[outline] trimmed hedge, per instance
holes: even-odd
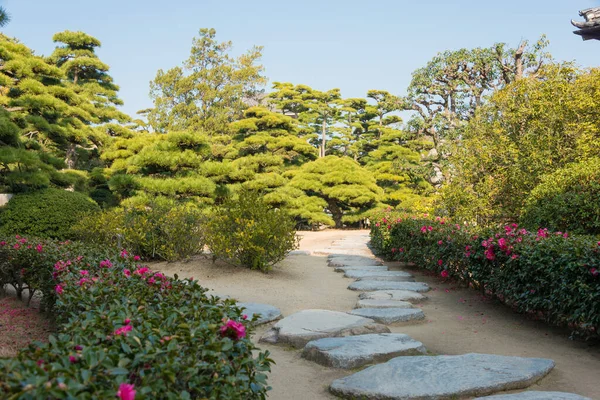
[[[545,177],[542,182],[529,194],[524,207],[521,218],[522,223],[533,228],[544,227],[554,230],[568,231],[576,233],[600,235],[600,159],[596,158],[588,161],[573,164],[558,170],[554,173]]]
[[[0,398],[38,399],[42,398],[65,399],[107,399],[117,397],[138,399],[265,399],[268,388],[265,372],[270,371],[271,362],[268,352],[253,354],[257,349],[250,340],[251,327],[233,301],[210,296],[196,281],[172,279],[137,264],[137,258],[124,251],[107,259],[103,253],[74,255],[71,251],[81,245],[72,243],[55,244],[65,257],[58,259],[49,256],[46,261],[51,263],[23,275],[26,280],[44,282],[52,286],[51,292],[44,291],[44,296],[51,294],[56,303],[48,301],[48,307],[53,311],[58,324],[58,332],[50,337],[48,344],[36,343],[21,351],[15,359],[0,359]],[[1,244],[3,251],[10,254],[10,266],[17,275],[24,266],[25,255],[44,254],[47,244],[38,252],[38,243],[21,238],[14,238]]]
[[[83,214],[101,210],[99,206],[91,199],[84,194],[51,188],[19,194],[14,196],[8,204],[0,209],[0,233],[11,235],[17,234],[45,238],[50,238],[63,240],[71,238],[71,227],[80,219]]]
[[[378,254],[389,259],[414,263],[446,278],[452,278],[479,289],[485,294],[493,296],[520,312],[532,314],[553,324],[561,326],[569,326],[572,330],[585,336],[597,336],[600,328],[600,243],[594,237],[571,235],[560,232],[550,232],[545,228],[532,233],[514,224],[507,226],[501,231],[475,231],[440,218],[420,217],[387,214],[377,219],[371,228],[371,241]]]

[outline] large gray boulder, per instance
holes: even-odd
[[[430,290],[429,286],[427,284],[420,282],[394,282],[384,281],[366,280],[362,280],[353,283],[347,288],[351,290],[362,291],[396,290],[405,290],[417,292],[426,292]]]
[[[258,320],[254,323],[258,325],[274,321],[282,317],[281,311],[277,308],[271,305],[266,304],[254,303],[237,303],[237,307],[244,308],[243,314],[247,315],[248,320],[252,320],[255,315],[259,315]]]
[[[374,333],[388,333],[391,331],[386,326],[376,323],[374,320],[346,313],[327,310],[304,310],[291,315],[279,321],[268,331],[260,338],[260,342],[287,344],[301,349],[308,341],[329,337],[337,337],[359,335]]]
[[[359,295],[359,299],[370,300],[387,300],[415,302],[419,302],[427,300],[427,296],[413,291],[405,290],[382,290],[378,291],[364,292]]]
[[[405,301],[391,300],[370,299],[362,300],[362,299],[357,302],[356,308],[414,308],[413,304],[409,302]]]
[[[513,357],[483,354],[466,354],[457,356],[430,356],[398,357],[383,364],[376,365],[354,374],[334,381],[330,387],[330,391],[339,396],[351,399],[358,398],[396,400],[413,399],[449,399],[490,394],[501,391],[525,388],[536,382],[550,372],[554,366],[554,361],[548,359]]]
[[[344,266],[340,267],[334,267],[334,271],[337,272],[350,272],[348,271],[364,272],[368,271],[375,272],[384,272],[389,270],[390,269],[386,266]]]
[[[302,356],[307,359],[326,366],[345,369],[351,369],[374,363],[381,363],[398,356],[408,356],[425,354],[426,350],[423,344],[404,334],[386,333],[382,334],[371,334],[337,338],[328,338],[320,339],[307,343],[303,351]]]
[[[423,320],[425,316],[422,310],[413,308],[359,308],[351,311],[351,314],[369,318],[379,323],[388,324],[413,321],[419,320]]]
[[[483,397],[479,397],[474,400],[544,400],[593,400],[590,398],[570,393],[560,392],[525,391],[527,392],[516,393],[512,394],[496,395]]]

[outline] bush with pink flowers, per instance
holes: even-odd
[[[21,351],[16,358],[0,360],[0,398],[36,399],[40,398],[123,399],[187,399],[196,398],[219,399],[265,399],[267,390],[266,375],[272,362],[267,352],[260,352],[250,340],[251,326],[232,300],[224,300],[211,296],[195,281],[169,278],[138,263],[138,258],[124,251],[106,258],[103,253],[81,255],[71,252],[68,258],[55,259],[50,271],[45,270],[47,281],[42,293],[55,299],[52,309],[58,326],[57,334],[50,336],[47,344],[37,343]],[[12,254],[21,251],[13,246],[4,243],[3,252]],[[53,244],[63,250],[76,248],[74,244]],[[22,282],[28,286],[29,275],[23,274]],[[31,240],[32,248],[36,253],[37,242]],[[41,254],[51,245],[45,241]]]
[[[531,232],[515,224],[508,225],[498,230],[475,228],[454,224],[445,219],[426,216],[394,215],[388,213],[381,216],[373,223],[371,233],[372,243],[378,254],[389,259],[414,263],[446,278],[450,278],[462,282],[502,301],[520,312],[528,313],[557,325],[570,327],[573,331],[586,336],[597,336],[600,328],[600,243],[595,237],[556,232],[551,232],[546,229]]]

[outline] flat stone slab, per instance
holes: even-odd
[[[304,310],[284,318],[278,322],[260,338],[260,342],[287,344],[301,349],[308,341],[329,337],[335,337],[350,336],[377,333],[388,333],[391,331],[385,326],[377,323],[371,319],[346,313],[327,310]]]
[[[309,256],[313,253],[311,251],[301,250],[293,250],[288,253],[288,255],[292,256],[295,255],[304,255]]]
[[[341,267],[334,267],[334,271],[336,272],[361,271],[382,272],[388,271],[390,269],[386,266],[343,266]]]
[[[379,271],[351,270],[347,270],[344,275],[345,277],[358,279],[371,278],[371,277],[376,278],[380,277],[395,278],[413,279],[413,275],[409,273],[402,271]]]
[[[593,400],[590,398],[570,393],[560,392],[526,391],[528,392],[514,393],[515,394],[496,395],[483,397],[479,397],[473,400],[481,400],[485,399],[494,400]]]
[[[380,266],[384,264],[381,261],[373,258],[363,256],[355,255],[354,256],[350,255],[343,256],[329,256],[328,261],[329,265],[333,267],[350,266]]]
[[[423,356],[397,357],[383,364],[376,365],[349,376],[334,381],[329,388],[331,392],[341,397],[354,399],[355,398],[397,400],[412,399],[448,399],[491,394],[499,391],[525,388],[536,382],[550,372],[554,366],[554,361],[548,359],[513,357],[473,353],[457,356]]]
[[[412,277],[400,276],[364,276],[366,277],[356,278],[357,281],[363,281],[365,280],[374,281],[399,282],[413,282],[416,280]]]
[[[359,300],[356,305],[356,308],[414,308],[413,304],[409,302],[405,301],[394,300],[384,299],[366,299],[362,300]]]
[[[254,323],[258,325],[263,324],[274,321],[281,318],[282,314],[280,310],[272,305],[256,303],[237,303],[237,307],[244,308],[243,314],[247,315],[248,320],[252,320],[254,316],[260,314],[259,319]]]
[[[396,290],[404,290],[416,292],[426,292],[430,290],[429,286],[427,284],[420,282],[394,282],[386,281],[366,280],[362,280],[353,283],[347,288],[351,290],[362,291]]]
[[[422,301],[427,300],[427,296],[413,291],[405,290],[382,290],[378,291],[374,291],[361,293],[359,296],[360,299],[369,300],[390,300],[399,301],[418,302]]]
[[[379,323],[388,324],[402,322],[406,322],[425,319],[425,316],[422,310],[413,308],[358,308],[351,311],[351,314],[369,318]]]
[[[426,354],[426,350],[422,343],[413,339],[409,336],[404,334],[386,333],[382,334],[371,334],[338,338],[325,338],[309,342],[305,347],[302,354],[304,358],[329,367],[348,369],[356,368],[369,364],[385,362],[392,358],[399,356],[408,356]]]

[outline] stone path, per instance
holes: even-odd
[[[513,357],[485,354],[470,354],[451,356],[428,356],[422,343],[404,334],[390,333],[389,324],[415,324],[426,318],[424,312],[413,304],[427,300],[426,292],[430,289],[427,284],[415,281],[410,273],[397,270],[392,271],[371,253],[367,246],[369,238],[367,233],[336,241],[327,249],[328,265],[344,279],[354,279],[347,289],[360,292],[355,308],[347,313],[327,310],[303,310],[280,320],[260,338],[261,342],[285,344],[297,348],[303,348],[302,357],[330,368],[351,369],[372,365],[366,369],[334,381],[329,388],[331,393],[347,399],[450,399],[488,395],[508,390],[527,388],[550,372],[554,366],[554,361],[548,359]],[[520,393],[481,397],[477,399],[536,400],[585,400],[587,398],[568,393],[527,391]],[[281,315],[262,306],[261,319],[273,321]]]
[[[256,303],[237,303],[237,306],[245,309],[243,314],[247,315],[248,320],[252,320],[256,314],[258,318],[255,324],[259,325],[274,321],[281,318],[282,314],[280,310],[272,305]]]

